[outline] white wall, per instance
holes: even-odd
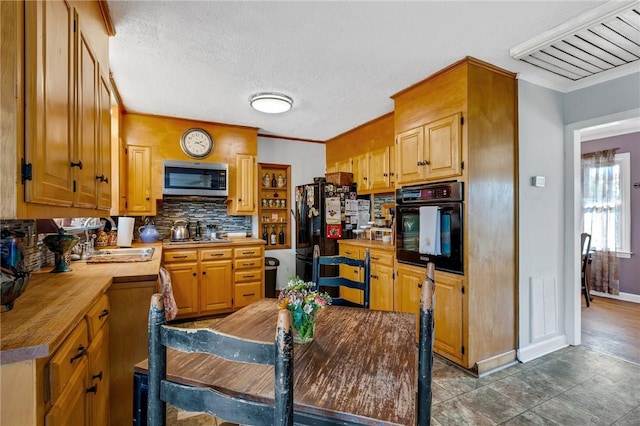
[[[519,300],[519,359],[525,361],[554,350],[566,343],[563,326],[564,311],[563,307],[564,269],[564,220],[563,209],[564,177],[563,172],[564,94],[520,80],[518,89],[519,129],[519,280],[518,284]],[[531,186],[531,176],[545,176],[545,187]]]
[[[272,138],[258,137],[258,162],[263,163],[291,164],[291,181],[288,185],[290,191],[291,207],[295,213],[295,207],[293,203],[295,186],[313,182],[313,177],[324,176],[325,170],[325,145],[321,143],[306,142]],[[277,288],[283,288],[286,284],[288,277],[295,274],[295,238],[292,238],[292,248],[285,250],[267,250],[265,256],[278,258],[280,262],[277,272]],[[294,218],[290,213],[291,225],[289,231],[291,236],[295,237],[295,227]],[[257,229],[257,224],[254,219],[253,229],[254,235],[261,235]]]
[[[579,129],[640,115],[640,72],[625,77],[565,94],[523,81],[519,81],[519,264],[519,345],[518,356],[521,361],[528,361],[567,345],[580,343],[580,307],[578,223],[580,186],[578,173],[579,167]],[[546,176],[545,188],[531,187],[530,178],[535,175]]]

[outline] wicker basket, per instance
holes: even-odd
[[[333,173],[329,173],[325,174],[326,182],[339,186],[351,185],[353,182],[353,174],[344,172],[335,172]]]

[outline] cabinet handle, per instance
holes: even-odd
[[[78,167],[81,171],[83,168],[83,164],[81,160],[77,162],[78,163],[72,162],[70,163],[70,167]]]
[[[188,256],[186,255],[175,255],[171,258],[176,259],[186,258]]]
[[[383,176],[386,177],[389,175],[387,173],[383,173]]]
[[[253,262],[249,262],[251,263],[243,263],[243,266],[253,266],[256,264]]]
[[[104,182],[105,178],[105,177],[102,173],[101,175],[97,175],[96,174],[95,179],[101,181],[99,182]]]
[[[370,277],[373,279],[377,279],[380,278],[376,275],[371,274]]]
[[[86,389],[86,393],[92,393],[97,394],[97,385],[94,385]]]
[[[77,353],[70,358],[70,362],[71,364],[76,360],[80,358],[84,355],[86,350],[84,346],[81,344],[80,343],[77,349]]]
[[[240,198],[239,197],[238,202],[242,202],[242,199]]]
[[[98,315],[98,319],[101,319],[109,314],[109,310],[108,309],[104,309],[101,314]]]
[[[418,283],[418,287],[421,288],[423,287],[423,284],[422,283]]]
[[[109,183],[109,181],[108,177],[105,177],[103,182],[105,183]]]
[[[243,278],[252,278],[255,276],[253,275],[243,275]]]
[[[206,271],[204,271],[203,270],[202,275],[206,275]]]
[[[197,273],[194,272],[192,275],[195,277],[197,276]]]
[[[101,381],[102,381],[103,373],[101,370],[98,374],[92,375],[92,380],[99,379]]]
[[[370,259],[373,260],[379,260],[379,258],[377,257],[371,256]]]
[[[215,254],[210,254],[211,257],[217,257],[225,255],[222,253],[213,253]]]
[[[255,251],[248,251],[242,252],[243,255],[254,254],[255,254]]]
[[[350,255],[353,253],[350,251],[345,251],[346,254]]]
[[[389,175],[391,176],[394,176],[394,173],[392,172],[391,171]]]
[[[253,296],[256,294],[254,293],[249,293],[247,294],[243,294],[243,297],[248,297]]]

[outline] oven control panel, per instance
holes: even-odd
[[[462,201],[463,193],[463,182],[450,182],[448,183],[441,183],[420,185],[416,186],[404,187],[397,190],[396,199],[397,204],[404,204],[423,203],[433,201]]]

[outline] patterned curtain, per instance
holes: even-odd
[[[618,259],[616,253],[616,247],[619,240],[619,221],[621,212],[620,195],[620,170],[615,161],[615,150],[607,150],[582,155],[582,206],[583,232],[591,234],[592,259],[590,280],[591,290],[619,295],[619,282]]]

